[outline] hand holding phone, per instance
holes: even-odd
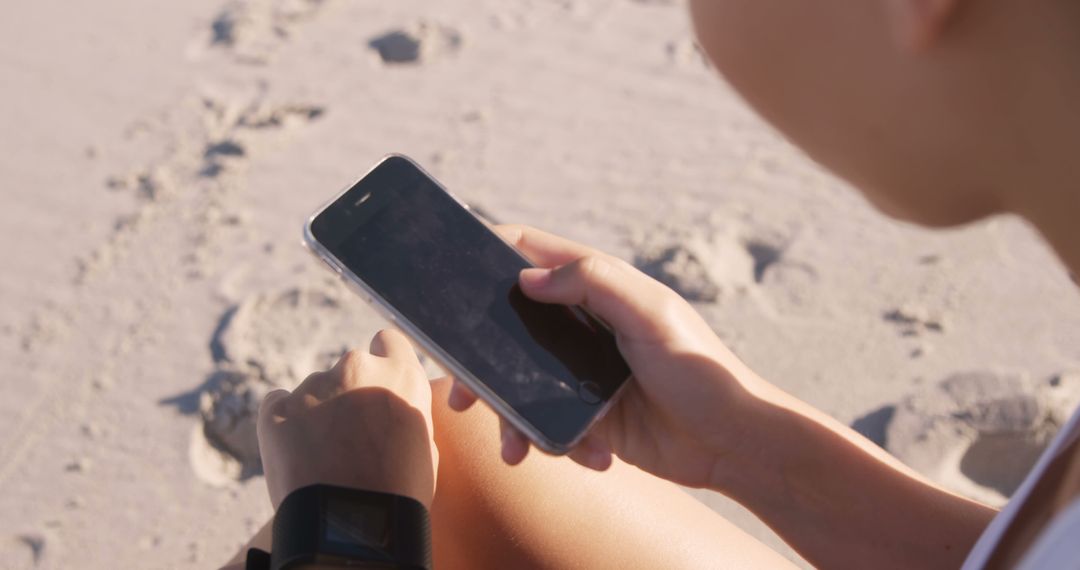
[[[459,381],[465,383],[504,418],[549,453],[567,453],[608,409],[631,374],[607,326],[579,307],[539,303],[525,297],[517,283],[520,271],[533,265],[411,160],[401,156],[389,156],[310,219],[304,237],[313,251]]]
[[[503,425],[503,457],[509,464],[521,461],[531,443],[550,453],[569,453],[575,461],[601,471],[610,464],[612,454],[660,477],[691,486],[707,486],[721,456],[750,441],[741,410],[765,384],[730,353],[692,307],[676,293],[621,260],[573,242],[520,225],[491,229],[411,160],[391,155],[310,219],[304,236],[311,249],[454,376],[457,389],[452,392],[451,407],[466,408],[476,394],[499,414]]]
[[[587,467],[603,470],[610,464],[612,454],[657,476],[691,487],[708,487],[721,459],[733,446],[753,444],[745,432],[741,411],[750,389],[766,389],[767,384],[746,367],[725,346],[692,306],[670,289],[620,259],[566,239],[527,226],[509,225],[494,228],[503,238],[540,267],[523,271],[519,282],[526,296],[540,302],[583,306],[613,327],[619,348],[633,372],[633,378],[607,415],[590,430],[570,456]],[[529,441],[505,421],[502,428],[503,459],[512,464],[522,461],[529,449]],[[463,411],[475,401],[467,386],[456,384],[450,396],[450,406]]]

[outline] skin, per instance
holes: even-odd
[[[318,483],[361,488],[411,497],[430,507],[434,494],[438,458],[430,415],[431,395],[426,376],[408,339],[400,332],[384,329],[373,338],[368,351],[353,350],[346,353],[331,370],[310,375],[294,391],[276,390],[267,395],[261,406],[258,421],[258,435],[271,502],[275,510],[289,493],[299,488]],[[355,462],[351,457],[380,457],[378,462]]]
[[[436,569],[516,568],[617,568],[651,570],[663,568],[792,568],[790,563],[667,481],[654,477],[617,459],[603,472],[592,470],[561,457],[535,453],[513,467],[499,458],[498,417],[483,405],[459,413],[445,405],[451,382],[434,383],[436,440],[441,454],[438,485],[432,517]]]
[[[582,305],[613,326],[621,351],[634,372],[634,382],[582,444],[590,451],[571,456],[582,465],[603,470],[612,455],[662,479],[718,491],[745,505],[813,564],[824,567],[931,568],[957,567],[995,512],[985,506],[954,495],[927,482],[849,428],[767,383],[734,357],[684,300],[667,288],[621,260],[529,227],[503,226],[500,233],[544,269],[527,269],[519,280],[526,295],[542,302]],[[526,440],[504,424],[502,457],[511,464],[521,460],[529,450]],[[459,385],[453,404],[460,407],[471,399]]]
[[[400,332],[381,331],[372,344],[373,356],[351,351],[331,370],[313,375],[291,394],[283,391],[269,396],[260,413],[259,432],[271,501],[276,507],[290,491],[317,482],[395,493],[413,497],[430,506],[435,567],[440,568],[618,568],[706,567],[720,559],[736,568],[791,567],[788,562],[670,483],[616,460],[602,473],[560,458],[535,454],[514,467],[499,459],[498,418],[487,407],[477,406],[462,414],[447,406],[452,381],[443,378],[430,383],[418,372],[418,360]],[[248,546],[269,551],[272,538],[269,521],[224,568],[241,570]],[[437,468],[438,480],[434,496],[429,474]],[[383,351],[381,345],[398,346],[400,351]]]
[[[755,561],[734,561],[733,567],[783,566],[749,537],[680,501],[668,481],[720,491],[752,510],[814,566],[844,568],[956,568],[995,512],[931,485],[844,426],[774,387],[735,359],[683,300],[620,260],[527,227],[503,227],[499,231],[541,267],[521,274],[521,288],[536,301],[585,305],[612,324],[636,380],[622,399],[567,461],[530,453],[525,439],[487,412],[469,408],[475,398],[462,388],[436,384],[433,423],[441,458],[432,515],[438,566],[598,567],[588,556],[624,557],[623,567],[720,566],[731,556],[749,552]],[[1004,212],[1019,215],[1036,226],[1073,274],[1080,274],[1079,180],[1080,106],[1080,4],[1067,0],[981,0],[898,0],[793,2],[750,0],[691,0],[690,8],[701,45],[717,69],[760,114],[811,157],[850,182],[888,216],[931,227],[955,226]],[[1046,504],[1062,505],[1080,492],[1074,456]],[[306,460],[319,448],[279,448],[266,442],[271,464]],[[679,552],[665,545],[689,535],[691,557],[656,565],[650,556]],[[581,549],[580,536],[602,519],[606,530]],[[377,450],[356,462],[355,469],[387,474],[364,466],[380,457]],[[387,482],[373,475],[355,485],[377,487]],[[328,433],[327,438],[356,438],[352,433]],[[664,521],[641,531],[639,521]]]
[[[260,408],[257,427],[260,448],[270,500],[275,510],[291,491],[314,484],[329,484],[401,495],[413,498],[430,508],[433,501],[438,460],[438,451],[432,438],[431,391],[424,371],[406,337],[398,331],[382,330],[373,338],[367,351],[353,350],[346,353],[331,370],[311,374],[294,391],[276,390],[267,395]],[[270,521],[263,526],[245,547],[224,568],[242,569],[248,546],[270,551],[272,538]]]

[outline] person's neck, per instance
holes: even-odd
[[[1012,171],[1005,171],[1002,178],[1009,186],[999,189],[999,197],[1006,208],[1024,217],[1038,229],[1075,277],[1080,280],[1080,114],[1076,109],[1076,97],[1080,92],[1080,75],[1077,71],[1079,64],[1080,37],[1071,26],[1066,26],[1066,31],[1053,37],[1043,34],[1041,45],[1046,48],[1039,52],[1042,68],[1037,75],[1043,78],[1043,84],[1030,86],[1028,93],[1042,93],[1028,102],[1028,113],[1024,113],[1022,122],[1015,126],[1027,144],[1018,145],[1023,151],[1000,162]],[[1071,15],[1080,17],[1080,4],[1066,3]]]
[[[1005,209],[1021,216],[1034,225],[1076,278],[1080,280],[1080,161],[1076,155],[1080,145],[1080,132],[1075,141],[1067,140],[1070,135],[1063,137],[1048,136],[1043,139],[1045,144],[1038,167],[1027,166],[1002,179],[1008,185],[999,189],[998,198]]]
[[[1073,108],[1075,101],[1070,105],[1047,106],[1031,118],[1027,135],[1029,141],[1039,141],[1038,145],[1032,145],[1032,154],[1018,157],[1015,170],[1001,179],[1010,185],[1002,191],[1002,202],[1010,210],[1022,216],[1035,226],[1056,252],[1075,277],[1080,278],[1080,115]],[[1080,93],[1080,80],[1076,80],[1070,92]]]

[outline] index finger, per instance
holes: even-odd
[[[567,239],[537,229],[530,226],[518,224],[501,224],[493,227],[496,232],[538,266],[543,267],[554,267],[567,264],[583,257],[599,255],[600,251]]]

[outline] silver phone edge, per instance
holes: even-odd
[[[526,436],[542,450],[552,455],[564,455],[574,448],[609,411],[624,389],[632,380],[632,375],[625,380],[581,432],[565,446],[552,441],[528,421],[434,342],[415,325],[350,270],[316,239],[311,229],[313,221],[323,212],[359,182],[388,159],[397,158],[406,160],[418,169],[459,205],[491,230],[489,222],[472,212],[471,208],[445,187],[413,159],[403,154],[391,153],[384,156],[362,175],[331,198],[306,219],[303,230],[303,246],[325,263],[348,284],[359,288],[358,293],[384,318],[414,340],[427,355],[435,360],[456,379],[461,381],[505,419]],[[526,256],[496,232],[492,231],[495,236],[528,261]]]

